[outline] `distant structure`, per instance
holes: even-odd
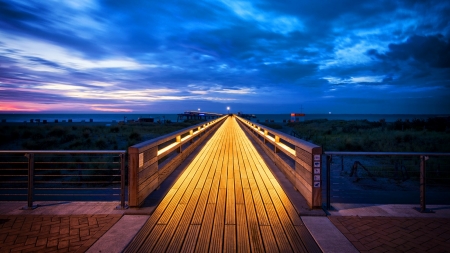
[[[291,118],[290,122],[304,122],[305,118],[305,114],[303,112],[302,113],[303,109],[301,105],[301,111],[300,113],[291,113]]]
[[[303,113],[291,113],[291,120],[289,121],[294,122],[304,122],[305,116],[305,114]]]
[[[205,119],[203,120],[211,119],[215,119],[220,117],[224,115],[223,114],[213,113],[208,112],[192,111],[186,111],[182,114],[178,114],[177,121],[177,122],[180,120],[184,120],[201,119],[199,120]]]
[[[256,117],[254,114],[246,114],[242,112],[238,112],[238,116],[249,119],[253,118],[257,118]]]
[[[138,122],[154,122],[154,118],[138,118]]]

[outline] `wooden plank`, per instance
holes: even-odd
[[[246,213],[245,209],[245,205],[241,204],[236,204],[237,228],[237,238],[238,252],[250,252],[250,247],[248,231]]]
[[[153,176],[148,179],[147,180],[145,185],[143,184],[139,186],[139,188],[144,187],[143,189],[139,189],[138,195],[137,197],[139,202],[142,203],[148,195],[158,187],[159,180],[157,174],[154,174]]]
[[[180,220],[181,220],[182,215],[186,208],[186,204],[179,204],[173,213],[173,214],[169,222],[166,226],[163,232],[159,238],[158,241],[153,250],[155,252],[165,252],[165,251],[169,244],[172,238]]]
[[[207,205],[204,218],[201,227],[196,247],[195,252],[208,252],[210,243],[211,235],[212,228],[214,219],[214,214],[216,206],[215,204],[207,204]]]
[[[179,223],[173,236],[169,246],[167,250],[169,252],[179,252],[180,250],[190,224],[191,219],[193,215],[197,202],[201,192],[201,189],[196,188],[193,192],[190,200],[188,203]]]
[[[225,224],[230,225],[234,225],[236,224],[235,213],[235,204],[236,206],[235,199],[234,180],[229,180],[228,182],[228,186],[226,190],[226,207]]]
[[[258,220],[255,209],[252,197],[251,189],[244,189],[245,206],[248,229],[250,241],[252,252],[264,252],[264,248],[262,246],[263,244],[259,228]]]
[[[158,165],[156,162],[152,164],[147,165],[149,166],[142,167],[145,168],[138,173],[139,181],[139,185],[140,185],[147,179],[152,176],[156,173],[158,172]]]
[[[266,205],[266,207],[271,225],[272,228],[275,235],[275,239],[278,245],[280,252],[292,252],[292,249],[286,236],[282,225],[280,221],[277,213],[273,205]]]
[[[236,225],[225,225],[223,249],[223,252],[235,253],[237,251],[236,240],[237,242],[236,235]]]
[[[198,236],[200,231],[201,225],[191,225],[190,224],[189,229],[184,240],[184,243],[182,248],[180,252],[183,253],[188,253],[195,252],[195,249],[197,241]]]
[[[151,252],[156,244],[161,234],[164,230],[166,227],[166,225],[155,225],[146,239],[142,245],[139,249],[139,252]]]
[[[272,232],[272,230],[270,226],[260,226],[262,237],[265,249],[265,252],[280,252],[278,249],[277,244],[275,240],[275,238]]]

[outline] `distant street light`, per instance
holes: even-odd
[[[231,107],[227,107],[228,114],[229,114],[230,108]]]
[[[200,108],[198,108],[199,113],[200,112]]]

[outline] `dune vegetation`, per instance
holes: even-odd
[[[95,123],[52,123],[48,124],[26,123],[4,123],[0,124],[0,149],[5,150],[124,150],[135,144],[197,124],[202,121],[190,121],[162,124],[152,123],[138,123],[116,124],[110,125]]]
[[[263,123],[269,127],[280,130],[316,144],[323,147],[325,151],[352,151],[395,152],[450,152],[450,118],[438,117],[425,120],[419,120],[405,121],[399,120],[395,122],[386,122],[383,120],[376,122],[372,122],[365,120],[354,120],[350,121],[340,120],[311,120],[303,122],[289,123],[283,125],[271,123]]]

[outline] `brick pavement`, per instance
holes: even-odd
[[[96,214],[94,215],[0,215],[0,252],[85,252],[98,239],[122,217],[122,214]]]
[[[450,218],[423,218],[411,217],[407,218],[391,217],[329,216],[331,221],[348,239],[360,252],[450,252]]]

